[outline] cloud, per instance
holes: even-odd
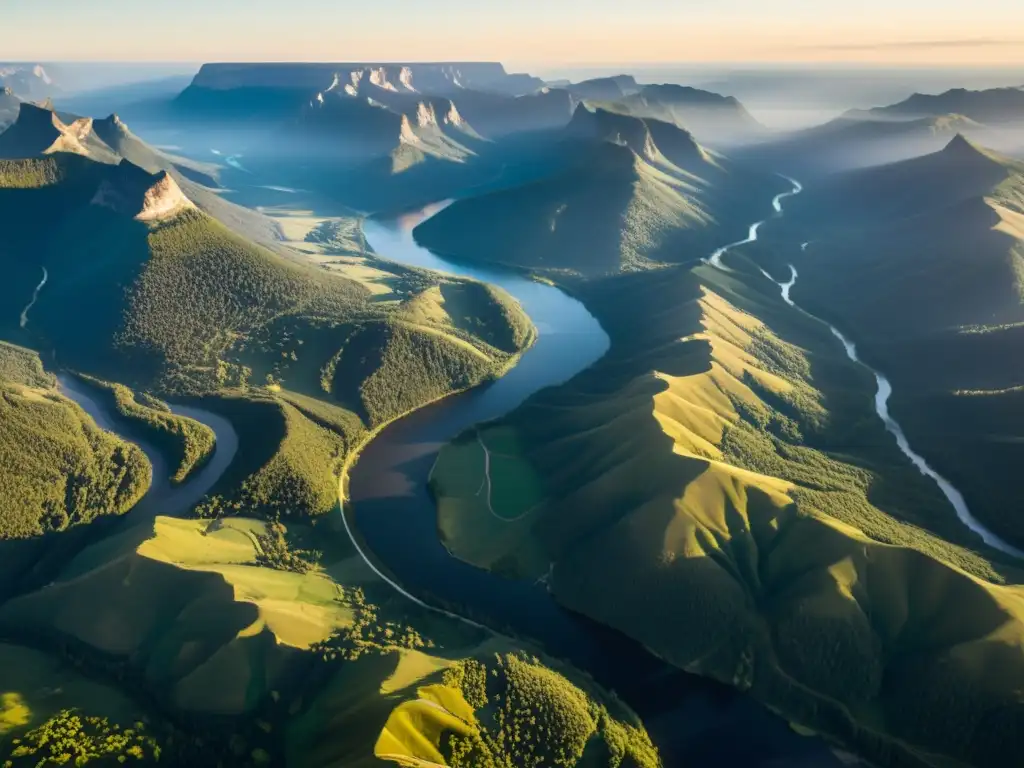
[[[905,41],[873,42],[869,43],[829,44],[809,46],[803,46],[802,50],[831,51],[862,51],[866,52],[931,50],[940,49],[995,48],[1012,48],[1019,47],[1024,49],[1024,39],[974,38],[958,39]]]

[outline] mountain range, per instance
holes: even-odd
[[[743,158],[786,168],[794,174],[808,178],[859,168],[885,164],[938,151],[958,133],[1006,151],[1016,152],[1024,148],[1020,130],[1024,122],[1024,91],[1012,87],[975,91],[957,88],[938,95],[915,94],[902,102],[867,110],[852,110],[827,123],[773,139],[744,151]]]
[[[52,97],[60,93],[61,89],[42,65],[18,64],[8,64],[0,62],[0,88],[10,88],[13,93],[23,99],[32,100],[40,100]]]

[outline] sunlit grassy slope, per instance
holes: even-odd
[[[572,272],[591,276],[694,260],[734,234],[737,240],[776,186],[785,182],[744,172],[701,148],[687,132],[668,123],[598,110],[592,113],[581,105],[566,130],[562,163],[547,175],[525,184],[458,201],[416,229],[416,239],[433,250],[465,259],[491,261],[541,272]]]
[[[259,750],[295,766],[406,764],[416,760],[466,766],[486,765],[489,758],[519,765],[613,765],[611,755],[630,756],[639,767],[660,764],[637,718],[576,674],[523,652],[505,639],[418,608],[383,585],[347,545],[327,548],[322,567],[281,556],[312,533],[295,528],[282,537],[255,520],[198,521],[159,519],[124,531],[88,547],[61,568],[50,585],[0,606],[0,635],[31,639],[46,650],[88,666],[105,657],[145,689],[158,692],[159,713],[172,719],[217,716],[233,726],[218,735],[216,727],[198,728],[210,753]],[[6,740],[39,719],[33,692],[39,675],[23,675],[0,682],[0,690],[23,701],[29,712],[0,734],[0,755]],[[103,697],[82,694],[93,710],[116,715]],[[536,722],[522,721],[521,706],[534,707]],[[65,671],[57,679],[72,680]]]
[[[560,602],[635,637],[671,663],[747,690],[797,723],[834,736],[889,765],[993,764],[1016,734],[1024,632],[1024,594],[1015,585],[1021,574],[963,528],[939,492],[905,461],[873,412],[868,372],[849,363],[826,327],[782,304],[776,287],[740,254],[729,276],[707,267],[659,270],[574,284],[574,291],[599,318],[613,340],[606,358],[568,384],[537,395],[514,415],[464,436],[443,450],[432,476],[442,535],[454,554],[481,566],[527,580],[545,579]]]
[[[1024,292],[1024,165],[957,137],[943,152],[839,178],[796,208],[797,222],[814,241],[800,263],[801,279],[795,290],[800,300],[836,321],[894,382],[893,408],[924,455],[964,493],[973,512],[995,531],[1019,545],[1024,541],[1024,528],[1015,512],[1018,493],[1007,479],[1024,458],[1019,446],[1024,424],[1018,389],[1024,382],[1018,354]]]

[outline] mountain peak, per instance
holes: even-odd
[[[120,164],[112,168],[106,179],[102,181],[91,202],[95,205],[108,208],[139,221],[152,222],[167,219],[186,209],[195,207],[184,194],[173,177],[166,170],[152,174],[126,160],[122,160]]]
[[[970,156],[983,154],[982,150],[965,137],[963,133],[957,132],[942,151],[947,155]]]

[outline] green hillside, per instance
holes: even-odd
[[[3,290],[16,313],[3,322],[3,333],[32,343],[100,388],[96,396],[168,455],[175,479],[186,483],[213,447],[209,429],[168,412],[160,397],[171,395],[228,419],[239,437],[233,461],[189,519],[158,518],[57,539],[4,542],[0,659],[21,660],[17,675],[0,674],[0,761],[36,763],[58,747],[70,754],[150,759],[159,750],[161,763],[243,765],[414,765],[657,766],[661,762],[636,715],[581,674],[525,645],[421,608],[385,585],[337,529],[338,473],[373,429],[417,406],[499,375],[532,343],[536,331],[513,298],[489,286],[399,267],[359,250],[323,246],[282,256],[242,238],[196,206],[173,169],[96,162],[83,155],[55,152],[2,165],[5,263],[17,280]],[[0,366],[15,395],[79,410],[50,391],[52,379],[32,352],[8,345]],[[20,448],[39,439],[45,428],[33,421],[14,437]],[[28,305],[45,266],[49,278]],[[15,464],[17,483],[33,475]],[[83,426],[93,446],[107,445]]]
[[[174,414],[166,403],[146,393],[139,395],[124,385],[106,382],[83,375],[84,380],[91,385],[102,395],[102,399],[112,410],[125,419],[149,442],[156,446],[173,460],[174,471],[170,479],[175,483],[181,483],[192,473],[198,470],[214,451],[216,439],[214,433],[209,427],[192,419]]]
[[[540,272],[571,272],[590,276],[695,260],[735,234],[738,239],[780,180],[745,173],[703,150],[687,132],[665,123],[580,107],[567,129],[562,151],[569,159],[567,166],[535,181],[456,202],[415,230],[417,241],[435,251],[466,260],[486,260]]]
[[[5,501],[0,521],[0,539],[27,539],[89,523],[100,516],[125,514],[144,494],[150,483],[151,467],[141,450],[99,429],[88,415],[57,391],[53,378],[44,372],[38,356],[27,350],[0,342],[0,494]]]
[[[172,764],[187,764],[191,748],[232,765],[268,763],[301,766],[410,764],[515,765],[611,766],[626,764],[652,768],[661,764],[637,717],[577,673],[498,636],[420,609],[381,583],[346,543],[328,546],[319,568],[302,559],[301,541],[311,533],[296,525],[277,532],[254,520],[190,521],[161,519],[126,530],[87,548],[64,566],[51,585],[0,605],[0,635],[10,639],[33,638],[50,656],[0,645],[0,658],[31,658],[32,672],[0,683],[6,708],[0,755],[11,755],[13,741],[46,718],[56,702],[42,702],[37,692],[41,680],[62,686],[61,706],[84,706],[124,727],[131,727],[138,710],[99,687],[115,680],[150,706],[147,732]],[[90,673],[92,689],[77,681],[71,668]],[[533,722],[523,716],[524,705],[537,713]],[[280,557],[290,551],[299,559]]]

